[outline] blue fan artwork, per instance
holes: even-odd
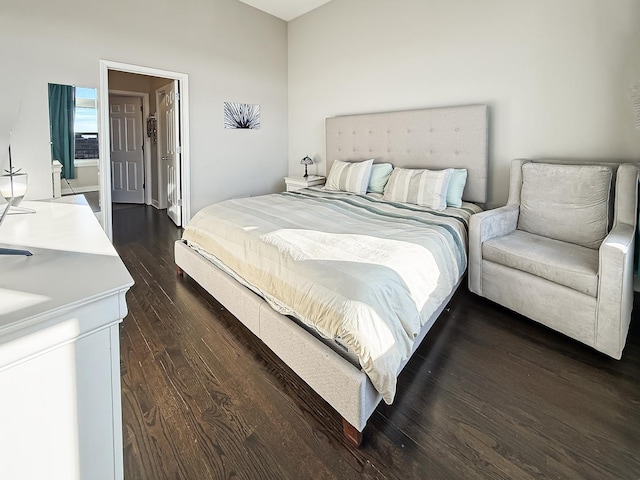
[[[4,171],[7,173],[0,176],[0,193],[7,203],[0,217],[0,227],[11,208],[18,208],[18,204],[21,202],[25,195],[27,187],[27,181],[28,177],[26,173],[20,173],[21,169],[16,169],[12,166],[11,147],[9,144],[9,169]],[[0,248],[0,255],[19,255],[32,256],[31,251],[16,249]],[[19,209],[23,213],[34,213],[34,211],[29,209]]]

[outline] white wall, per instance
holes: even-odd
[[[324,174],[324,118],[337,115],[464,104],[483,103],[490,105],[490,162],[492,167],[489,205],[499,205],[507,201],[509,160],[521,157],[571,157],[589,159],[640,160],[640,131],[634,130],[630,96],[631,86],[640,80],[640,0],[481,0],[335,0],[289,23],[289,174],[301,174],[299,159],[308,154],[320,162],[316,171]]]
[[[189,73],[191,93],[192,213],[211,201],[247,194],[257,194],[282,189],[282,175],[302,173],[298,160],[307,154],[324,162],[324,118],[334,115],[458,104],[487,103],[491,109],[492,204],[504,203],[507,193],[508,164],[513,157],[546,156],[637,160],[640,156],[640,134],[633,126],[629,87],[640,80],[640,0],[580,0],[335,0],[287,24],[235,0],[189,0],[181,3],[159,0],[153,4],[126,1],[62,0],[54,3],[34,0],[3,0],[0,4],[0,60],[4,70],[0,86],[0,168],[7,168],[6,148],[10,129],[15,164],[31,174],[28,198],[51,197],[47,82],[99,87],[99,58]],[[262,126],[259,131],[224,130],[221,107],[225,100],[261,104]],[[165,33],[169,24],[177,28],[174,36]],[[324,174],[323,162],[310,169]]]
[[[28,198],[47,198],[52,196],[48,117],[47,82],[98,88],[99,81],[99,60],[103,59],[185,73],[189,74],[190,94],[192,213],[213,201],[240,195],[265,193],[282,188],[282,177],[287,174],[287,24],[236,0],[158,0],[153,3],[127,0],[63,0],[52,2],[33,0],[3,0],[0,4],[0,64],[4,67],[0,82],[0,168],[6,168],[9,130],[14,130],[11,140],[14,162],[30,174]],[[261,104],[262,129],[247,131],[223,129],[223,101],[232,101]]]
[[[99,190],[98,160],[85,160],[75,164],[75,178],[69,180],[61,179],[61,192],[63,195],[90,192]]]

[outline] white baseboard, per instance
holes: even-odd
[[[151,205],[157,209],[161,209],[160,205],[158,200],[152,199]]]
[[[66,195],[84,193],[90,192],[99,191],[99,185],[92,185],[90,186],[79,187],[75,188],[74,186],[73,190],[70,188],[63,188],[61,189],[61,193],[62,195]]]
[[[98,168],[99,160],[97,159],[76,159],[75,161],[74,159],[74,164],[75,168]]]

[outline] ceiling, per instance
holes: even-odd
[[[239,0],[242,2],[286,21],[289,21],[314,9],[330,1],[331,0]]]

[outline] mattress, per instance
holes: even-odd
[[[358,358],[358,362],[387,404],[391,403],[395,394],[396,377],[401,364],[409,357],[419,330],[457,285],[466,268],[467,226],[470,215],[481,210],[473,204],[463,204],[462,208],[437,212],[414,205],[387,202],[372,197],[313,189],[231,200],[206,207],[193,218],[185,230],[183,238],[190,246],[204,252],[212,261],[259,294],[278,312],[293,316],[322,337],[343,342]]]
[[[297,324],[309,333],[317,338],[346,360],[356,367],[360,367],[359,360],[357,354],[349,348],[347,344],[338,337],[333,339],[327,338],[323,336],[314,329],[292,315],[287,315],[289,319]],[[256,288],[248,283],[216,258],[195,242],[191,242],[185,241],[186,244],[200,255],[208,260],[216,267],[222,270],[241,284],[251,290],[258,295],[262,296],[261,292]]]

